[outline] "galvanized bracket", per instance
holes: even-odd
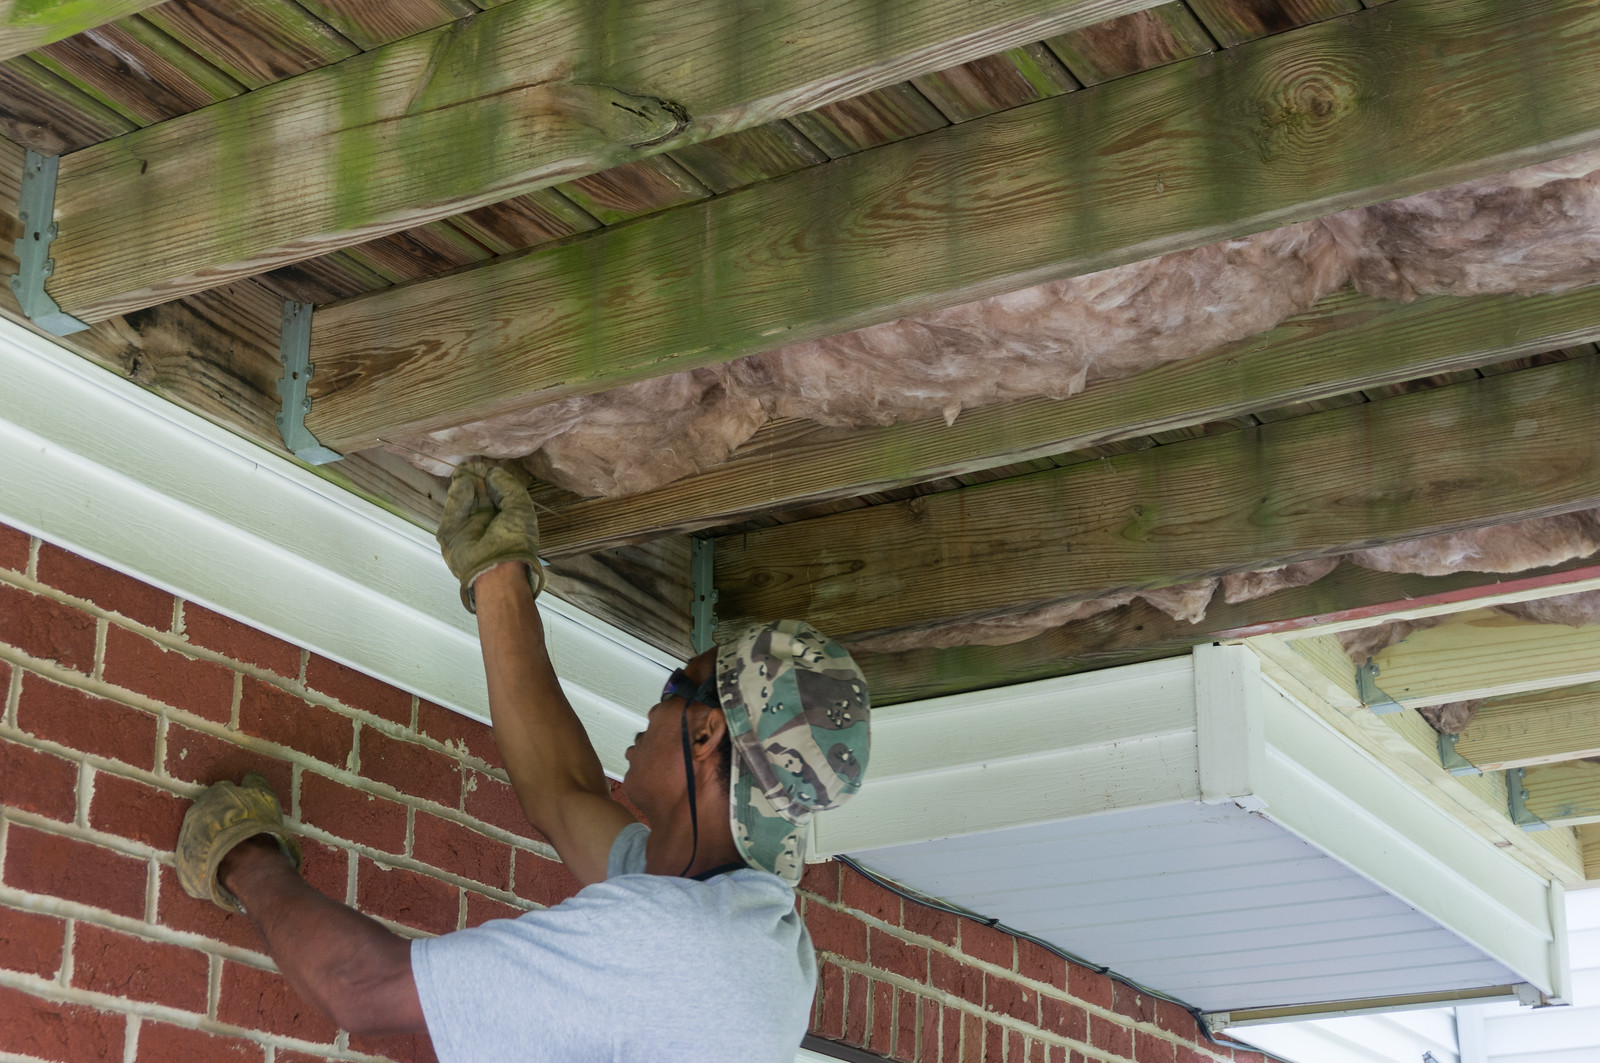
[[[1453,775],[1461,776],[1481,774],[1481,770],[1462,757],[1457,750],[1456,746],[1460,736],[1456,734],[1439,734],[1438,739],[1438,748],[1441,765]]]
[[[1517,768],[1505,771],[1509,811],[1512,822],[1529,832],[1549,829],[1549,825],[1541,820],[1528,809],[1526,803],[1529,793],[1525,787],[1525,769]]]
[[[310,331],[313,305],[290,301],[285,302],[281,329],[280,354],[285,368],[278,384],[278,390],[282,399],[282,407],[275,420],[287,448],[302,460],[315,466],[341,460],[343,455],[323,446],[305,426],[304,419],[312,405],[306,389],[314,371],[309,359]]]
[[[1401,711],[1405,708],[1379,688],[1376,682],[1379,672],[1378,666],[1369,655],[1366,663],[1357,667],[1356,674],[1358,695],[1362,703],[1376,714],[1388,714]]]
[[[697,654],[713,647],[716,624],[715,610],[718,594],[713,585],[714,572],[713,559],[713,540],[694,536],[691,540],[692,622],[691,645]]]
[[[55,260],[49,255],[49,246],[58,235],[58,227],[53,215],[59,156],[45,156],[27,149],[21,183],[18,212],[23,231],[14,244],[19,270],[10,277],[10,286],[24,314],[38,326],[56,336],[66,336],[89,328],[88,324],[63,311],[45,289],[46,280],[54,274]]]

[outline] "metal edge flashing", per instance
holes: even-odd
[[[475,622],[460,606],[457,589],[428,532],[346,492],[283,458],[101,369],[11,321],[0,321],[0,464],[0,518],[20,529],[473,718],[488,720],[488,705]],[[672,662],[666,654],[577,609],[547,595],[540,599],[552,660],[609,773],[625,771],[624,753]]]

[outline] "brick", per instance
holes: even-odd
[[[984,1055],[984,1024],[978,1016],[962,1012],[960,1019],[960,1025],[958,1053],[957,1057],[965,1063],[986,1063]]]
[[[1199,1038],[1199,1027],[1193,1015],[1182,1006],[1171,1001],[1156,999],[1155,1004],[1156,1010],[1155,1023],[1162,1030],[1190,1040]]]
[[[307,770],[301,772],[298,817],[305,824],[316,827],[338,837],[383,851],[399,854],[404,852],[407,827],[407,810],[405,806]]]
[[[1110,1019],[1097,1015],[1090,1015],[1089,1042],[1093,1047],[1127,1058],[1132,1058],[1133,1050],[1133,1035],[1130,1029]]]
[[[299,839],[303,862],[301,872],[306,881],[320,892],[341,902],[345,900],[348,890],[348,883],[350,851],[323,843],[317,840],[303,837]]]
[[[71,822],[75,817],[78,764],[60,757],[40,751],[6,739],[0,739],[0,804],[15,809],[20,809],[65,822]]]
[[[842,870],[841,893],[841,902],[846,906],[895,926],[900,926],[902,918],[900,896],[848,868]]]
[[[807,903],[805,913],[805,920],[815,948],[820,952],[830,953],[849,960],[864,963],[868,961],[868,938],[866,925],[851,912],[843,912],[814,903]]]
[[[0,569],[6,569],[20,573],[25,572],[28,560],[30,547],[30,535],[5,525],[0,525]]]
[[[96,771],[93,778],[93,792],[88,815],[89,824],[92,828],[169,851],[175,846],[182,819],[191,802],[174,794],[139,781]]]
[[[1025,1063],[1026,1044],[1022,1034],[1015,1029],[1006,1031],[1006,1058],[1013,1063]]]
[[[957,996],[981,1008],[984,1002],[984,976],[982,971],[964,962],[960,957],[934,952],[930,958],[930,983],[934,988]]]
[[[126,1020],[122,1015],[100,1011],[87,1006],[49,1002],[15,989],[0,987],[0,1051],[11,1052],[57,1063],[76,1063],[83,1060],[110,1060],[122,1058],[126,1032]]]
[[[920,982],[926,982],[928,977],[929,950],[925,947],[907,943],[878,928],[871,928],[869,938],[869,961],[875,968]]]
[[[147,770],[154,770],[158,719],[153,713],[131,707],[25,673],[19,698],[17,720],[20,729],[38,738],[60,743],[80,752],[113,759]]]
[[[1004,1049],[1004,1028],[994,1023],[983,1023],[983,1030],[984,1058],[986,1062],[990,1060],[1002,1060]]]
[[[1068,974],[1068,990],[1071,995],[1090,1004],[1107,1009],[1112,1007],[1114,996],[1113,982],[1108,976],[1077,964],[1070,964]]]
[[[88,843],[13,824],[9,827],[2,880],[8,885],[31,892],[71,900],[133,918],[143,918],[145,909],[146,862]]]
[[[904,1063],[911,1063],[916,1059],[918,1034],[920,1025],[919,1005],[921,1000],[916,994],[903,990],[895,990],[895,1031],[891,1055]]]
[[[165,771],[170,777],[184,781],[208,784],[226,779],[237,782],[247,773],[254,771],[263,774],[282,802],[291,792],[291,767],[286,761],[240,747],[227,739],[192,730],[177,724],[170,724],[166,744]]]
[[[224,911],[209,901],[191,898],[183,892],[177,881],[175,872],[171,867],[163,866],[159,868],[156,924],[176,930],[200,935],[214,941],[259,952],[264,951],[264,944],[246,916]]]
[[[465,926],[476,926],[494,919],[514,919],[524,914],[525,909],[496,900],[472,891],[466,891],[467,900]]]
[[[512,892],[524,899],[549,908],[578,892],[581,887],[573,875],[558,861],[547,859],[529,851],[518,849],[514,855],[514,875]]]
[[[1267,1063],[1267,1057],[1261,1053],[1246,1050],[1234,1049],[1232,1052],[1234,1063]]]
[[[351,708],[366,712],[408,728],[412,722],[412,694],[315,654],[311,654],[307,660],[305,684],[308,688],[324,694]]]
[[[438,1063],[429,1035],[425,1033],[381,1036],[363,1036],[353,1035],[349,1038],[351,1050],[384,1057],[397,1063]]]
[[[1156,1014],[1155,999],[1122,982],[1114,982],[1112,1009],[1118,1013],[1139,1022],[1154,1023]]]
[[[145,940],[79,920],[74,933],[72,984],[81,988],[122,998],[202,1013],[206,1010],[209,978],[209,960],[205,953],[181,946]]]
[[[217,1018],[221,1022],[251,1030],[258,1030],[308,1041],[332,1043],[338,1032],[333,1022],[298,996],[283,977],[277,973],[232,962],[223,962],[217,1008]]]
[[[800,890],[836,904],[839,900],[841,887],[840,878],[842,866],[835,861],[825,861],[805,865],[799,885]]]
[[[138,1036],[136,1063],[170,1063],[174,1060],[216,1061],[220,1063],[259,1063],[264,1057],[264,1046],[238,1038],[219,1036],[196,1030],[147,1019],[142,1024]]]
[[[299,679],[302,651],[299,647],[194,603],[183,603],[183,635],[189,644],[290,679]]]
[[[1017,944],[1018,973],[1027,978],[1061,989],[1066,989],[1067,961],[1062,956],[1035,942],[1019,938]]]
[[[41,541],[36,572],[38,581],[74,597],[87,600],[104,610],[120,614],[137,623],[160,630],[170,630],[172,622],[174,599],[171,595],[147,584],[47,542]]]
[[[985,978],[985,1006],[987,1010],[1011,1016],[1032,1026],[1039,1026],[1038,993],[1016,981],[987,974]]]
[[[815,1031],[817,1035],[826,1039],[837,1040],[843,1037],[845,1004],[845,982],[844,971],[838,965],[824,962],[821,966],[817,987],[819,1001],[817,1025]]]
[[[939,1058],[941,1039],[940,1019],[944,1009],[934,1000],[930,998],[920,1001],[920,1023],[918,1056],[914,1057],[926,1063],[935,1063]]]
[[[1044,1042],[1034,1039],[1029,1041],[1028,1052],[1028,1059],[1029,1063],[1046,1063],[1047,1046]]]
[[[1175,1052],[1173,1043],[1151,1033],[1135,1031],[1134,1057],[1137,1063],[1175,1063]]]
[[[361,773],[368,778],[393,787],[400,792],[454,809],[460,807],[462,784],[461,767],[455,759],[418,744],[397,739],[371,728],[363,728],[361,742]]]
[[[1211,1063],[1210,1058],[1196,1049],[1180,1045],[1176,1049],[1176,1057],[1177,1063]]]
[[[869,1035],[867,1046],[870,1051],[880,1056],[887,1056],[891,1050],[896,1022],[894,1007],[894,988],[889,982],[871,981],[872,1002]]]
[[[459,902],[457,888],[445,882],[402,868],[385,871],[363,856],[358,862],[357,883],[357,908],[372,915],[434,934],[442,934],[456,929],[459,918]]]
[[[945,1005],[942,1009],[941,1026],[941,1039],[938,1059],[952,1063],[960,1063],[961,1049],[964,1039],[965,1012]]]
[[[960,918],[952,913],[925,905],[907,902],[904,908],[903,927],[909,932],[932,938],[945,945],[953,947],[957,944]]]
[[[1012,971],[1015,966],[1015,939],[1010,935],[988,925],[963,917],[960,921],[960,947],[967,955]]]
[[[93,669],[95,655],[96,623],[94,618],[77,609],[6,584],[0,584],[0,640],[36,658],[55,661],[62,666],[87,674]]]
[[[1049,1045],[1047,1051],[1047,1063],[1069,1063],[1068,1056],[1068,1051],[1064,1046],[1054,1045]]]
[[[346,767],[354,743],[354,724],[350,719],[320,705],[316,705],[268,683],[247,676],[242,678],[239,705],[239,729],[245,734],[284,746],[336,767]]]
[[[456,823],[418,811],[414,820],[412,856],[430,866],[499,888],[510,888],[511,846]]]
[[[523,810],[511,785],[482,772],[464,768],[464,809],[467,814],[482,822],[535,841],[548,842],[547,838],[533,827]]]
[[[504,767],[490,724],[419,698],[417,709],[417,731],[450,747],[460,753],[500,769]]]
[[[1088,1016],[1084,1009],[1073,1004],[1041,993],[1040,1002],[1041,1015],[1040,1027],[1059,1036],[1080,1041],[1087,1040]]]
[[[191,657],[165,648],[143,636],[113,625],[107,631],[103,678],[108,682],[146,696],[156,701],[216,722],[228,722],[231,717],[235,672],[219,664]]]
[[[64,945],[65,919],[0,906],[0,968],[52,979],[60,968]]]
[[[845,1031],[842,1039],[845,1043],[859,1047],[865,1046],[869,1034],[868,1023],[868,1016],[870,993],[870,983],[865,975],[855,972],[848,972],[846,979],[846,1000]]]

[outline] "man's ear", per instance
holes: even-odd
[[[698,760],[714,756],[728,730],[722,709],[697,704],[690,707],[691,716],[689,721],[693,757]]]

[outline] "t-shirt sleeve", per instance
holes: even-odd
[[[643,823],[635,822],[625,826],[614,841],[608,857],[607,880],[624,875],[646,873],[646,846],[650,831]]]

